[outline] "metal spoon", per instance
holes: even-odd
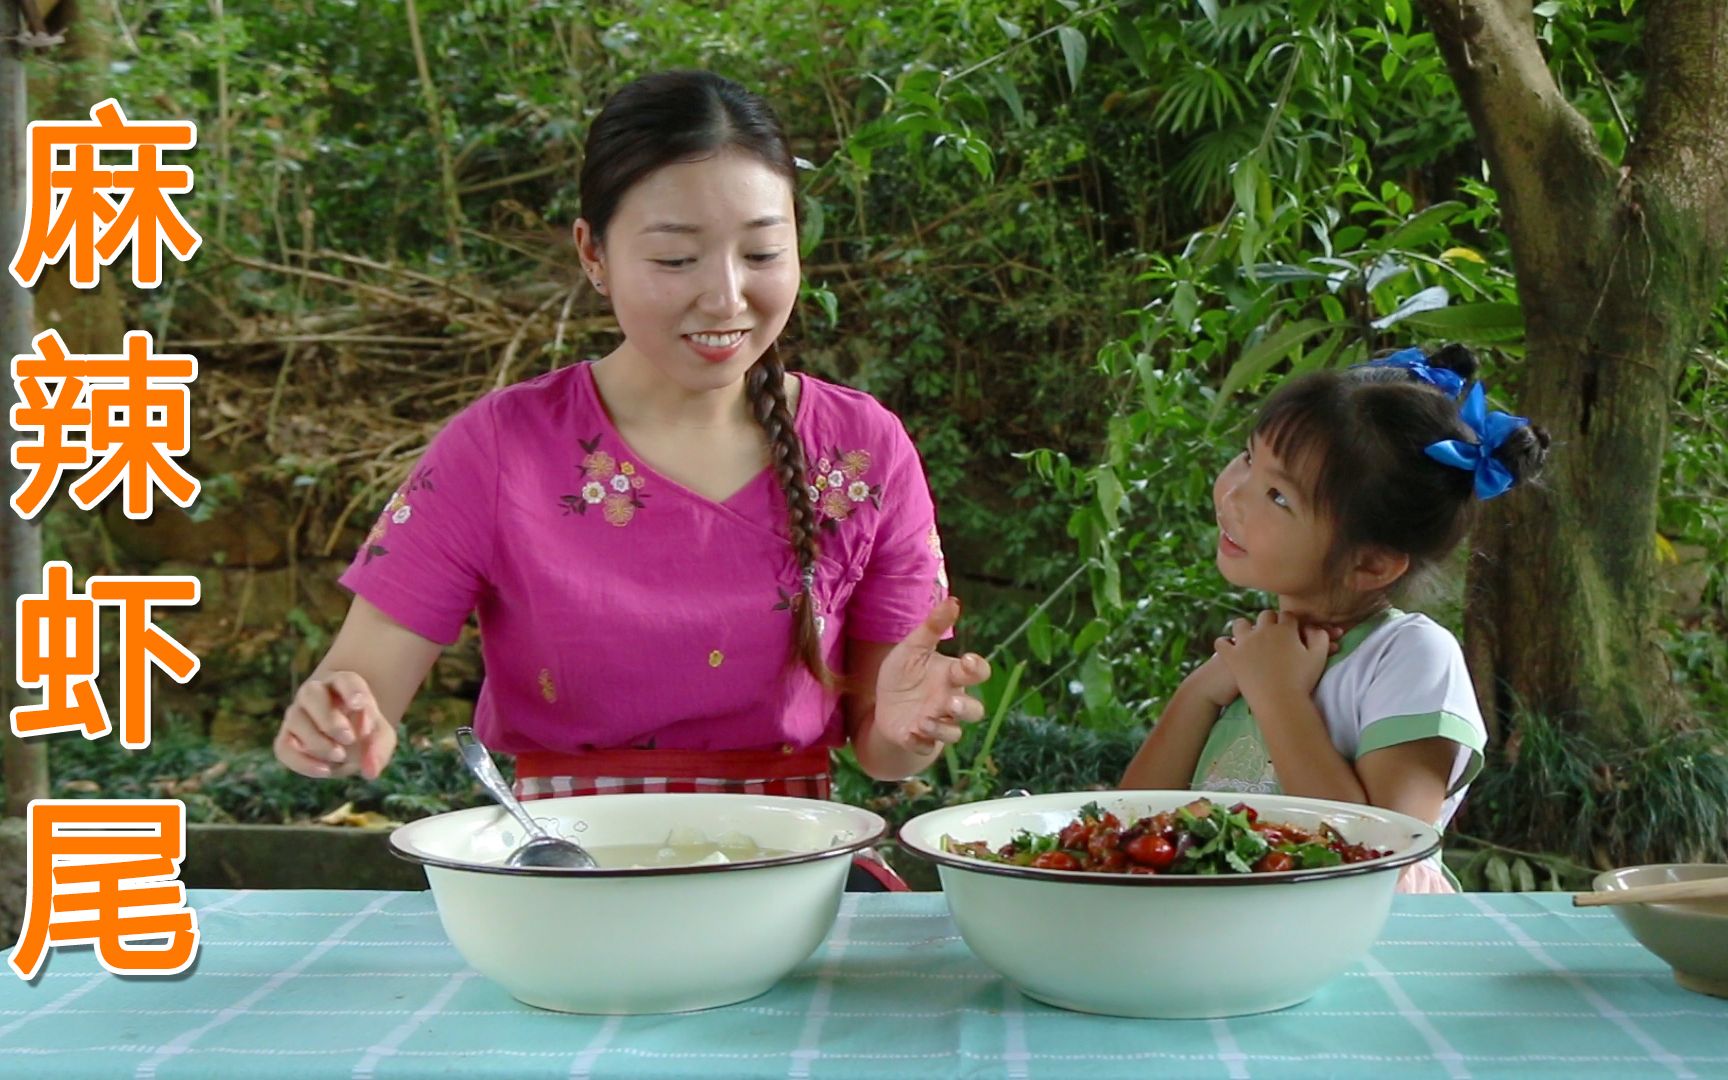
[[[591,869],[597,867],[597,861],[580,844],[548,834],[525,810],[504,781],[488,751],[477,739],[471,727],[456,728],[455,737],[465,764],[491,796],[510,813],[527,831],[529,838],[509,855],[504,865],[515,868]]]

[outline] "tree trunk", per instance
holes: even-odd
[[[47,753],[41,740],[21,741],[10,734],[10,709],[29,702],[29,696],[15,683],[14,660],[16,651],[15,600],[21,591],[39,591],[42,570],[39,526],[21,519],[8,505],[0,518],[0,565],[4,566],[6,589],[0,621],[0,663],[5,667],[0,705],[9,718],[0,736],[4,754],[5,816],[23,816],[31,800],[48,796]],[[23,61],[13,40],[20,31],[17,4],[0,2],[0,249],[9,265],[23,234],[27,196],[24,182],[27,122],[26,85]],[[17,396],[10,375],[11,356],[29,351],[34,325],[32,296],[7,271],[0,283],[0,354],[8,367],[0,383],[0,411],[7,417],[7,451],[18,435],[10,422],[10,409]],[[10,466],[10,452],[0,466],[8,501],[22,480],[22,474]]]
[[[1611,737],[1637,718],[1674,719],[1678,705],[1659,641],[1661,606],[1655,563],[1657,500],[1671,395],[1721,285],[1728,248],[1728,11],[1720,0],[1652,0],[1644,12],[1645,96],[1635,139],[1619,171],[1604,157],[1588,124],[1558,93],[1535,37],[1530,0],[1418,0],[1443,49],[1500,195],[1527,327],[1527,357],[1514,410],[1548,428],[1555,442],[1542,485],[1485,505],[1472,552],[1466,613],[1467,649],[1486,715],[1501,728],[1522,707],[1586,733]]]

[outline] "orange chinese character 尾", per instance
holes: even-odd
[[[23,980],[35,979],[50,947],[93,943],[100,964],[112,974],[169,976],[185,970],[196,956],[200,935],[195,912],[185,907],[185,886],[176,879],[185,853],[185,805],[177,800],[35,800],[28,807],[29,862],[23,930],[7,962]]]
[[[71,253],[71,283],[82,289],[98,285],[98,266],[111,264],[128,244],[133,246],[132,280],[139,288],[154,288],[161,282],[161,250],[165,246],[182,261],[190,260],[203,238],[188,224],[169,196],[191,192],[194,183],[190,168],[161,165],[162,149],[191,149],[196,143],[196,125],[189,121],[129,121],[115,99],[108,98],[90,109],[91,121],[37,121],[30,123],[26,179],[29,208],[21,242],[10,269],[15,279],[26,288],[35,284],[43,266]],[[104,160],[104,154],[125,156],[125,161]]]
[[[27,475],[24,483],[11,497],[13,509],[27,519],[41,512],[67,469],[90,469],[67,490],[80,509],[91,510],[117,486],[123,486],[125,515],[138,521],[150,516],[158,487],[181,508],[190,508],[202,486],[176,462],[190,449],[190,383],[197,378],[197,361],[190,354],[155,354],[152,336],[144,330],[126,333],[122,355],[70,355],[57,333],[51,329],[34,338],[35,353],[14,356],[11,369],[21,402],[12,408],[11,423],[21,436],[12,447],[12,464]]]
[[[98,605],[120,608],[121,704],[121,744],[130,749],[146,749],[150,742],[151,681],[149,668],[153,663],[182,685],[200,669],[199,658],[151,622],[152,605],[188,606],[199,602],[200,584],[196,576],[93,576],[86,582],[87,596],[71,592],[71,567],[63,561],[51,561],[44,566],[44,593],[20,595],[16,610],[17,638],[16,674],[18,686],[42,690],[43,705],[12,708],[10,719],[12,733],[20,737],[79,730],[88,739],[100,738],[112,730],[107,711],[93,683],[98,673],[100,632],[96,617]]]

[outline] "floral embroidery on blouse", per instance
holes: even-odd
[[[943,552],[939,532],[933,523],[926,538],[927,544],[937,560],[936,575],[936,582],[944,592],[949,588],[949,581],[946,570],[945,556]]]
[[[408,499],[409,495],[419,490],[436,491],[429,468],[417,468],[405,483],[395,491],[375,521],[362,545],[365,556],[362,564],[368,563],[375,557],[389,554],[389,550],[382,542],[391,527],[407,524],[412,515],[412,509]]]
[[[614,526],[623,527],[631,521],[637,510],[644,508],[643,479],[633,462],[616,460],[611,454],[598,448],[601,437],[597,436],[591,440],[578,440],[586,454],[578,467],[582,472],[583,483],[579,493],[562,495],[560,501],[566,514],[573,513],[585,514],[589,506],[599,507],[604,519]]]
[[[867,502],[880,509],[882,490],[880,485],[871,485],[866,477],[873,463],[870,454],[862,449],[841,453],[837,449],[818,459],[810,475],[808,493],[816,512],[820,527],[832,528],[839,522],[847,519],[863,504]]]

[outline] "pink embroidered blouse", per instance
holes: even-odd
[[[770,468],[721,503],[665,479],[638,459],[607,418],[588,363],[580,363],[489,394],[453,417],[388,503],[340,582],[413,631],[437,643],[453,643],[471,612],[477,613],[486,673],[474,718],[478,735],[490,748],[509,753],[629,748],[708,750],[799,749],[845,741],[837,699],[790,659],[790,626],[800,573],[787,534],[785,499]],[[840,667],[844,638],[897,643],[946,595],[946,578],[933,507],[919,457],[899,419],[867,395],[804,375],[794,426],[806,450],[809,486],[822,527],[814,596],[830,666]]]

